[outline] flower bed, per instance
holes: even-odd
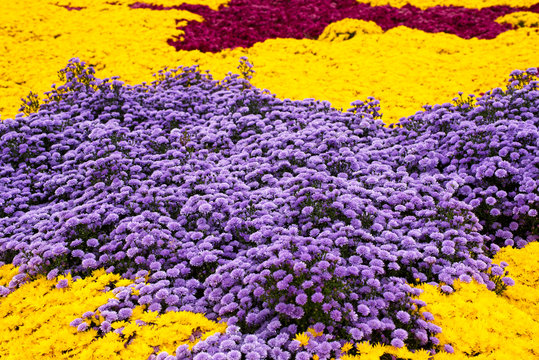
[[[534,341],[539,334],[539,294],[537,287],[539,172],[539,99],[537,68],[539,4],[532,1],[410,0],[283,2],[164,0],[156,4],[131,1],[82,0],[47,2],[14,0],[0,4],[0,39],[8,54],[0,60],[0,344],[0,359],[47,356],[60,359],[183,359],[413,360],[533,358],[539,351]]]
[[[295,0],[284,2],[269,2],[262,0],[233,0],[226,6],[221,7],[218,11],[199,5],[184,4],[175,6],[166,6],[137,2],[129,6],[134,9],[173,10],[186,10],[204,17],[204,22],[191,21],[181,28],[181,34],[167,41],[178,50],[200,50],[204,52],[217,52],[227,48],[250,47],[256,43],[275,38],[317,39],[329,24],[345,19],[355,19],[375,22],[385,31],[398,26],[404,26],[432,33],[451,33],[463,38],[491,39],[512,28],[510,24],[495,22],[497,18],[516,12],[539,12],[539,4],[527,7],[493,6],[479,9],[451,6],[439,6],[423,9],[408,5],[399,8],[388,6],[373,6],[351,0],[342,0],[331,2],[323,0],[311,1]]]
[[[232,357],[288,359],[339,357],[344,342],[380,342],[398,348],[452,351],[435,336],[442,330],[424,310],[426,303],[416,298],[421,292],[413,286],[434,283],[447,295],[455,291],[455,281],[476,282],[499,294],[515,282],[490,258],[505,244],[521,248],[539,237],[536,227],[539,171],[537,167],[538,113],[537,68],[513,72],[506,90],[496,89],[480,98],[455,99],[455,103],[431,106],[391,128],[382,125],[377,101],[357,102],[346,112],[335,110],[327,102],[283,100],[251,86],[252,65],[243,57],[239,67],[242,77],[232,74],[220,82],[192,67],[160,72],[154,83],[129,87],[116,79],[96,79],[93,69],[74,59],[60,74],[65,83],[48,93],[48,100],[39,106],[28,100],[25,110],[30,116],[4,120],[0,125],[3,200],[0,216],[0,261],[17,266],[20,272],[0,291],[9,298],[17,287],[44,274],[51,278],[63,273],[84,278],[100,267],[132,280],[148,277],[131,291],[123,291],[101,308],[115,317],[138,306],[159,313],[182,311],[205,313],[209,320],[227,322],[227,332],[192,346],[195,359]],[[306,349],[294,336],[311,331],[317,335]],[[95,322],[93,330],[107,334],[112,329]]]
[[[298,100],[309,98],[330,101],[334,107],[346,109],[352,101],[373,96],[380,100],[384,122],[392,123],[421,109],[422,105],[442,103],[454,97],[457,91],[476,94],[502,85],[506,75],[516,68],[535,66],[539,34],[531,21],[530,26],[507,31],[491,40],[463,39],[456,36],[442,33],[433,34],[404,27],[371,33],[367,36],[350,36],[363,33],[363,27],[356,22],[347,22],[340,27],[338,41],[299,39],[271,39],[250,48],[239,48],[213,53],[202,53],[198,51],[177,51],[166,41],[179,33],[178,27],[186,26],[189,21],[204,21],[202,17],[188,11],[155,11],[147,9],[130,9],[128,1],[63,1],[56,5],[42,2],[15,0],[0,4],[0,40],[6,49],[6,55],[0,59],[0,114],[3,119],[14,117],[20,105],[20,99],[31,91],[40,94],[50,89],[50,85],[57,80],[56,72],[72,57],[76,56],[93,65],[100,77],[120,76],[123,81],[133,84],[151,80],[151,74],[166,66],[172,67],[198,64],[219,79],[235,69],[238,58],[245,55],[254,63],[256,74],[252,81],[256,87],[269,89],[280,97]],[[476,2],[478,6],[509,5],[502,2]],[[519,7],[531,7],[533,2],[514,3]],[[59,5],[75,7],[83,9],[70,11]],[[209,3],[215,9],[224,2]],[[169,7],[175,2],[160,2]]]

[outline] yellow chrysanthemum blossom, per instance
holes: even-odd
[[[112,5],[127,6],[135,2],[131,0],[118,0],[114,1],[106,0],[59,0],[54,2],[59,6],[80,7],[87,8],[97,6],[106,8]],[[229,0],[160,0],[158,1],[147,1],[147,3],[152,3],[161,5],[165,7],[178,6],[176,5],[185,4],[204,5],[214,10],[218,10],[221,5],[225,6],[231,1]]]
[[[494,257],[493,262],[498,263],[505,261],[509,266],[505,269],[509,272],[509,276],[515,280],[515,285],[506,289],[502,296],[505,299],[512,305],[525,312],[535,321],[539,321],[539,277],[533,275],[539,273],[539,245],[538,241],[529,244],[523,249],[517,249],[510,247],[505,247]]]
[[[346,353],[352,349],[353,349],[353,344],[349,342],[346,342],[341,348],[341,352]]]
[[[323,331],[319,331],[319,332],[317,331],[313,328],[308,328],[307,331],[312,334],[313,337],[318,337],[323,335]]]
[[[4,286],[7,287],[12,278],[18,273],[18,268],[10,264],[8,264],[1,267],[0,268],[0,286]]]
[[[118,275],[106,273],[102,270],[97,270],[89,277],[73,282],[70,275],[58,277],[49,281],[43,276],[24,284],[6,296],[0,298],[0,358],[8,360],[20,359],[20,353],[29,358],[80,359],[108,359],[112,360],[140,358],[147,358],[158,350],[173,353],[180,344],[187,344],[191,347],[201,340],[217,332],[224,333],[227,324],[210,321],[201,314],[186,312],[171,312],[160,315],[155,312],[145,312],[142,306],[135,307],[128,319],[111,323],[112,328],[121,330],[121,333],[109,332],[100,337],[94,327],[80,332],[70,325],[71,321],[80,316],[89,309],[96,309],[114,296],[113,291],[103,291],[106,286],[112,283],[117,287],[132,286],[132,281],[123,279]],[[11,265],[0,266],[0,283],[7,284],[19,270]],[[97,310],[93,317],[84,321],[89,326],[99,326],[104,320]],[[63,278],[68,279],[68,287],[59,289],[54,286]],[[135,320],[142,320],[147,325],[139,325]]]
[[[296,334],[295,338],[293,339],[299,342],[301,346],[307,346],[309,342],[310,339],[307,333],[303,332],[303,333]]]

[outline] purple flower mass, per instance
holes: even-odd
[[[255,43],[274,38],[317,39],[328,24],[347,18],[374,21],[385,31],[398,26],[404,26],[432,33],[444,32],[454,34],[466,39],[476,37],[480,39],[491,39],[503,32],[512,28],[510,24],[500,24],[494,21],[500,16],[519,11],[539,12],[539,4],[529,7],[493,6],[477,9],[453,6],[436,6],[423,10],[409,4],[399,8],[390,6],[373,6],[353,0],[296,0],[278,1],[256,0],[232,0],[225,6],[221,6],[217,11],[203,5],[183,4],[168,7],[161,5],[142,2],[135,2],[129,6],[134,9],[140,8],[158,10],[186,10],[204,17],[204,22],[190,21],[182,28],[182,35],[168,40],[168,44],[179,50],[200,50],[206,52],[217,52],[229,48],[253,46]]]
[[[490,284],[491,255],[509,239],[519,246],[538,239],[536,220],[539,196],[538,140],[539,94],[536,82],[523,81],[535,75],[536,70],[511,74],[512,87],[487,93],[472,107],[459,103],[430,106],[390,128],[375,118],[377,101],[357,102],[346,112],[335,110],[326,102],[281,100],[232,73],[219,83],[194,67],[159,72],[156,82],[129,87],[113,79],[95,79],[92,70],[74,58],[63,71],[67,82],[52,92],[37,113],[0,122],[0,261],[24,268],[2,292],[19,286],[30,275],[42,274],[51,277],[70,272],[75,280],[101,267],[135,281],[134,288],[117,288],[117,297],[98,309],[109,323],[128,317],[137,303],[159,312],[183,310],[205,313],[209,319],[227,321],[228,329],[213,344],[206,340],[192,350],[202,357],[224,352],[229,358],[290,359],[303,349],[295,347],[294,336],[313,327],[325,335],[310,339],[309,352],[337,352],[341,341],[372,341],[434,349],[439,328],[430,322],[433,318],[420,311],[426,304],[413,298],[419,294],[410,285],[426,282],[444,283],[448,293],[455,278]],[[71,323],[84,332],[90,325],[80,320]],[[110,332],[108,324],[96,330]],[[503,277],[504,284],[511,285],[512,279]],[[502,168],[508,176],[495,175]]]

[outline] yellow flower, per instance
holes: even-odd
[[[536,13],[523,11],[524,12],[517,12],[505,15],[494,20],[499,23],[508,23],[515,26],[520,27],[539,27],[539,14]]]
[[[353,344],[349,342],[345,343],[341,348],[341,351],[344,353],[346,353],[353,348]]]
[[[414,353],[413,360],[427,360],[431,359],[431,355],[430,351],[421,349],[422,350],[416,350]]]
[[[313,360],[319,360],[319,356],[316,354],[314,355],[313,356]]]
[[[308,335],[306,334],[308,333],[302,332],[304,333],[297,334],[294,340],[297,340],[300,344],[302,346],[307,346],[310,340]]]
[[[318,332],[313,328],[308,328],[308,330],[307,331],[311,333],[313,336],[314,337],[322,336],[323,334],[323,332],[322,331]]]

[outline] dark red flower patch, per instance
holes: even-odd
[[[131,9],[142,8],[158,10],[186,10],[200,15],[205,18],[204,22],[191,21],[182,29],[185,33],[182,40],[178,35],[167,42],[178,50],[192,50],[196,49],[206,52],[217,52],[225,48],[248,47],[268,39],[277,38],[316,39],[328,24],[347,18],[351,18],[376,22],[384,31],[401,25],[431,33],[443,32],[454,34],[466,39],[475,37],[481,39],[491,39],[512,27],[508,24],[497,24],[495,18],[517,11],[528,11],[539,12],[539,3],[529,8],[504,6],[496,6],[480,9],[473,9],[451,6],[438,6],[423,10],[410,5],[399,8],[388,6],[371,6],[367,4],[360,4],[353,0],[232,0],[228,6],[221,6],[217,12],[206,6],[185,4],[169,7],[139,2],[130,5]]]

